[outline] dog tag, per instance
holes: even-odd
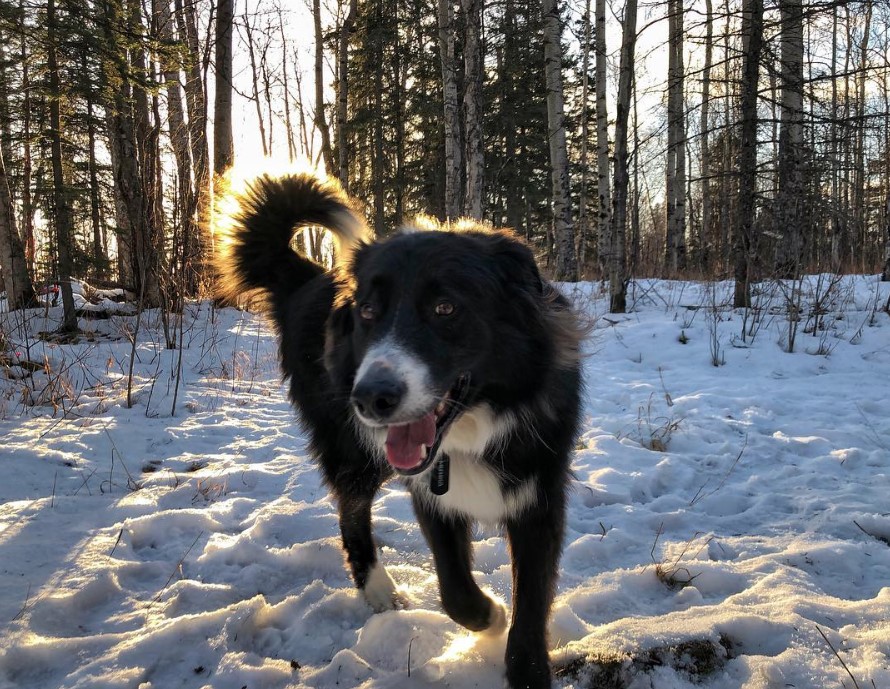
[[[439,496],[443,495],[449,490],[449,476],[450,460],[447,454],[443,453],[433,468],[430,481],[430,489],[433,494]]]

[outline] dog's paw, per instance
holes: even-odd
[[[407,607],[407,600],[397,592],[394,582],[383,565],[379,563],[375,563],[369,572],[364,586],[361,590],[367,602],[375,612],[397,609],[403,609]]]
[[[488,627],[481,631],[482,634],[489,636],[499,636],[507,629],[507,612],[504,605],[494,600],[490,600],[491,607]]]

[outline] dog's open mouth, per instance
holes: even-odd
[[[469,390],[470,374],[462,374],[434,409],[416,420],[405,424],[388,426],[385,447],[386,459],[398,473],[409,476],[419,474],[429,467],[435,459],[443,439],[449,428],[465,407],[465,403]]]

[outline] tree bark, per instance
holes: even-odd
[[[203,262],[210,235],[206,228],[209,222],[209,213],[212,190],[212,182],[207,131],[207,108],[205,84],[202,74],[201,52],[197,29],[197,19],[193,1],[183,4],[183,0],[175,0],[175,10],[178,31],[187,48],[187,59],[184,86],[188,119],[188,130],[191,147],[195,196],[195,211],[196,221],[200,230],[197,235],[197,255],[201,258],[196,270],[203,275]]]
[[[713,53],[713,13],[712,0],[705,0],[706,16],[706,29],[704,63],[702,71],[702,93],[700,122],[701,144],[700,172],[701,180],[700,184],[702,203],[701,221],[698,232],[698,265],[704,271],[708,269],[710,262],[710,256],[708,245],[710,234],[711,212],[710,167],[710,83]]]
[[[313,0],[313,13],[315,36],[315,124],[321,138],[322,155],[327,173],[332,174],[335,166],[331,142],[330,131],[325,113],[324,92],[323,53],[324,49],[322,29],[320,0]]]
[[[25,250],[18,231],[14,206],[5,167],[5,162],[0,150],[0,262],[9,308],[15,309],[33,305],[35,298],[35,294],[28,270]]]
[[[685,135],[683,45],[683,0],[668,0],[669,43],[668,48],[668,138],[666,176],[666,218],[665,267],[669,276],[674,276],[685,267],[686,242],[685,237],[685,189],[686,185],[685,160]]]
[[[357,12],[357,0],[350,0],[348,12],[344,18],[341,26],[338,44],[338,82],[337,95],[338,99],[337,118],[337,144],[339,180],[345,192],[349,191],[349,154],[347,130],[348,122],[348,103],[349,91],[348,68],[348,55],[349,38],[355,23]]]
[[[610,270],[611,236],[611,205],[608,118],[606,94],[607,78],[607,60],[605,0],[596,0],[595,9],[596,19],[595,42],[595,75],[597,146],[597,180],[598,206],[597,218],[598,234],[598,249],[600,265],[604,275]]]
[[[463,48],[465,67],[463,104],[466,138],[466,195],[464,205],[464,215],[481,220],[483,203],[484,162],[482,129],[483,115],[482,99],[483,77],[483,53],[481,39],[481,27],[483,0],[462,0],[465,23],[465,39]]]
[[[23,149],[22,172],[22,201],[23,235],[26,263],[29,275],[33,273],[36,249],[34,234],[34,207],[32,197],[31,118],[31,90],[25,26],[24,0],[20,1],[21,20],[21,37],[20,52],[22,64],[22,145]]]
[[[568,281],[577,280],[577,271],[570,191],[569,170],[566,141],[562,68],[561,21],[556,0],[542,0],[542,9],[544,24],[544,66],[547,91],[548,136],[552,177],[552,202],[554,221],[554,235],[556,256],[555,277],[559,280]]]
[[[756,257],[757,240],[756,231],[756,205],[757,179],[756,161],[757,149],[757,107],[760,58],[763,34],[763,0],[745,0],[743,15],[742,33],[744,58],[743,63],[740,100],[741,125],[740,148],[738,156],[739,196],[736,230],[733,240],[734,272],[735,281],[734,306],[738,308],[747,308],[751,306],[750,284],[752,280]]]
[[[444,117],[445,161],[445,211],[446,219],[454,219],[460,215],[461,203],[462,142],[458,104],[458,93],[455,69],[455,43],[453,21],[453,9],[451,0],[438,0],[439,46],[442,72]]]
[[[201,247],[196,194],[192,179],[193,164],[188,127],[185,120],[185,110],[179,68],[165,54],[163,67],[166,90],[169,134],[177,169],[178,198],[180,209],[183,288],[187,294],[196,295],[200,281]],[[169,45],[173,45],[178,41],[168,0],[154,0],[159,26],[160,38]]]
[[[588,163],[589,131],[589,80],[591,37],[591,0],[585,0],[585,9],[582,18],[582,78],[581,97],[581,146],[579,163],[581,170],[581,176],[579,198],[577,255],[579,268],[579,278],[586,267],[586,258],[588,243],[588,191],[589,169]]]
[[[160,163],[158,156],[158,132],[151,115],[149,103],[149,92],[145,86],[151,82],[145,49],[145,33],[142,21],[142,9],[140,0],[129,0],[128,30],[133,38],[133,43],[130,47],[130,62],[135,79],[132,83],[134,140],[138,164],[135,184],[142,188],[138,198],[141,202],[141,221],[134,223],[131,214],[131,225],[134,231],[133,248],[136,261],[135,270],[138,291],[142,296],[143,305],[151,308],[159,306],[161,302],[160,282],[161,278],[160,253],[162,239],[161,216],[162,211],[158,198],[158,175]]]
[[[234,163],[232,120],[232,60],[234,0],[218,0],[215,28],[215,61],[216,65],[214,115],[214,160],[213,169],[215,175],[221,175]]]
[[[800,271],[803,254],[803,229],[806,224],[804,193],[802,174],[803,136],[803,63],[804,53],[802,16],[803,12],[801,0],[781,0],[779,4],[780,13],[781,73],[781,107],[778,158],[778,188],[774,208],[775,230],[781,234],[776,265],[777,277],[789,279],[796,278]]]
[[[78,331],[78,323],[73,300],[71,281],[73,277],[72,247],[73,235],[73,225],[67,188],[65,183],[62,158],[61,123],[60,101],[62,97],[56,47],[57,23],[55,0],[48,0],[46,13],[47,31],[47,68],[49,77],[50,93],[49,105],[50,113],[50,138],[53,178],[53,189],[55,237],[57,246],[58,274],[63,304],[63,320],[59,330],[63,332],[72,333]]]
[[[637,0],[627,0],[625,8],[623,23],[615,129],[613,202],[610,259],[609,263],[610,297],[610,310],[614,313],[626,313],[626,255],[625,242],[627,215],[627,194],[629,182],[628,161],[628,123],[632,89],[636,36],[637,10]]]

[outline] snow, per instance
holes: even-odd
[[[472,635],[442,613],[432,561],[401,485],[386,484],[375,505],[375,527],[384,562],[406,603],[403,609],[376,614],[353,589],[343,563],[337,520],[278,378],[275,336],[259,316],[192,303],[185,313],[184,351],[165,348],[161,320],[150,312],[136,338],[132,409],[126,404],[134,318],[122,313],[100,321],[81,320],[87,332],[77,344],[59,345],[35,337],[54,328],[59,308],[3,314],[5,360],[40,362],[36,373],[7,365],[0,387],[0,687],[44,688],[437,687],[501,687],[505,636]],[[827,687],[854,686],[838,654],[860,687],[890,688],[890,318],[883,310],[890,288],[873,277],[812,276],[802,283],[759,285],[757,320],[728,306],[731,285],[646,281],[632,285],[630,314],[610,315],[597,284],[566,287],[591,319],[583,431],[576,454],[561,578],[550,627],[555,686],[580,689],[610,676],[612,685],[640,689]],[[509,606],[511,577],[507,549],[497,529],[479,528],[475,564],[480,585]],[[788,353],[788,300],[803,294],[794,352]]]

